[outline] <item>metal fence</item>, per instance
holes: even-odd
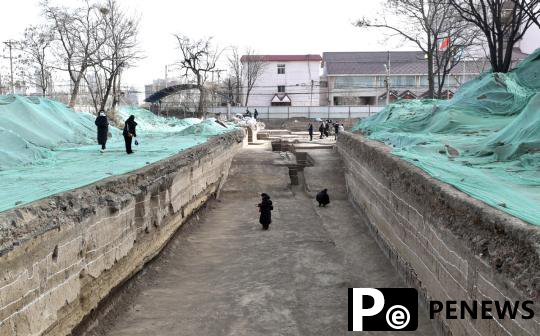
[[[236,114],[245,114],[247,109],[253,114],[256,108],[260,119],[281,119],[302,118],[341,119],[364,118],[377,113],[382,110],[385,106],[375,106],[368,105],[364,106],[255,106],[243,107],[239,106],[223,107],[213,107],[209,108],[209,113],[218,113],[232,116]]]

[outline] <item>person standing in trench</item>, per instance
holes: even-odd
[[[270,197],[267,193],[262,193],[261,195],[262,201],[256,206],[259,207],[260,216],[259,221],[263,228],[263,230],[268,230],[271,223],[271,212],[273,209],[272,200],[271,202]]]
[[[334,129],[335,139],[336,141],[338,136],[339,130],[339,126],[340,126],[337,122],[335,123],[334,124]]]
[[[330,122],[331,121],[327,120],[325,125],[324,128],[324,134],[326,138],[328,138],[330,134]]]
[[[131,147],[133,138],[136,137],[136,130],[137,122],[136,124],[134,115],[130,115],[130,117],[126,120],[125,125],[123,131],[123,135],[124,137],[126,150],[127,154],[132,154],[133,152]]]
[[[321,207],[325,207],[330,203],[330,199],[328,194],[327,191],[328,191],[327,189],[323,189],[323,190],[316,194],[316,200],[318,203],[320,208]]]

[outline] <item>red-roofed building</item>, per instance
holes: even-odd
[[[265,64],[262,74],[258,77],[252,90],[247,98],[247,106],[315,106],[319,104],[319,73],[322,56],[314,54],[307,54],[305,55],[245,55],[241,57],[241,61],[244,67],[250,62],[256,62],[263,61]],[[246,88],[247,84],[244,78],[243,89],[243,100],[246,101],[247,92]]]

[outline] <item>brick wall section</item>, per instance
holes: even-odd
[[[185,219],[217,192],[227,177],[232,158],[242,146],[243,131],[236,131],[212,139],[206,143],[131,173],[107,179],[86,187],[64,193],[0,214],[0,336],[15,335],[66,335],[116,287],[133,275],[158,253]]]
[[[344,161],[347,186],[350,200],[367,216],[375,237],[392,262],[410,285],[417,288],[423,300],[531,300],[535,301],[535,315],[534,319],[502,320],[447,320],[439,317],[438,323],[442,334],[455,335],[540,335],[540,308],[538,302],[540,295],[540,228],[523,222],[470,197],[450,186],[434,179],[418,168],[390,154],[390,148],[380,143],[368,140],[360,135],[345,133],[339,136],[337,148]]]

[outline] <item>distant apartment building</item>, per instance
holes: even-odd
[[[249,106],[315,106],[319,104],[319,93],[320,63],[322,59],[320,55],[310,54],[306,55],[245,55],[241,57],[241,61],[244,67],[247,62],[264,60],[264,68],[262,73],[257,79],[250,93],[249,97],[247,97]],[[245,103],[247,83],[245,81],[242,85],[243,90],[242,95]]]

